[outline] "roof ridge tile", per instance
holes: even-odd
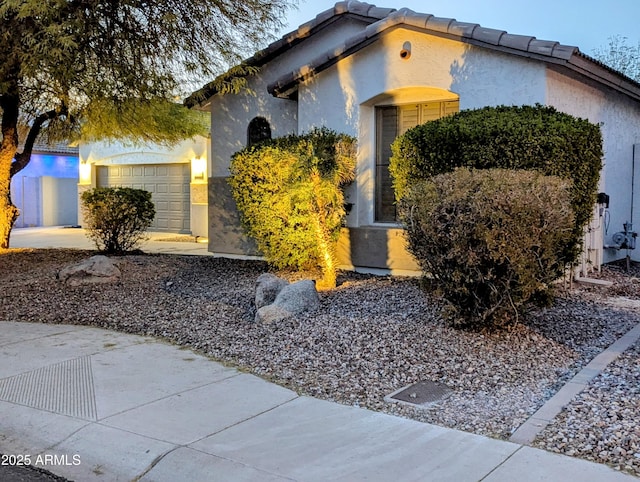
[[[372,5],[370,9],[369,8],[368,16],[375,18],[382,19],[390,15],[391,13],[396,11],[396,9],[392,8],[388,8],[378,7],[374,5]]]
[[[496,29],[483,27],[480,25],[474,30],[472,39],[495,45],[500,45],[501,40],[503,36],[507,34],[507,32],[503,30]]]
[[[560,43],[555,41],[541,40],[534,37],[529,44],[527,51],[531,53],[540,54],[548,56],[552,56],[553,50]]]
[[[448,32],[452,34],[457,35],[464,37],[473,38],[474,31],[480,26],[476,23],[460,22],[454,20],[449,27]]]
[[[415,26],[420,28],[424,28],[428,21],[433,15],[429,14],[417,13],[414,12],[414,14],[404,19],[404,22],[409,25]]]
[[[365,27],[364,31],[367,39],[372,37],[380,33],[389,28],[397,23],[392,16],[387,16],[389,17],[384,18]]]
[[[449,33],[449,28],[452,22],[454,22],[457,20],[450,18],[432,16],[428,21],[425,27],[426,29],[442,33]]]
[[[524,51],[528,51],[531,41],[536,39],[534,36],[530,36],[515,34],[510,34],[508,32],[501,36],[498,46],[501,46],[518,50]]]
[[[367,16],[369,11],[374,5],[365,2],[361,2],[356,0],[351,0],[347,2],[347,12],[360,15]]]
[[[569,60],[574,53],[580,53],[578,47],[561,44],[557,44],[553,49],[552,53],[554,57],[559,58],[565,60]]]
[[[336,15],[345,14],[343,13],[348,13],[349,9],[349,1],[342,1],[336,3],[333,8],[333,13]]]

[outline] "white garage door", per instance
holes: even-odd
[[[136,165],[98,166],[96,175],[98,187],[127,187],[146,190],[151,192],[156,211],[156,215],[150,230],[183,233],[190,233],[190,200],[189,196],[190,188],[190,164],[159,164],[157,165]]]

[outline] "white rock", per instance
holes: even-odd
[[[121,276],[121,272],[115,265],[111,259],[103,255],[97,255],[79,263],[63,268],[58,274],[58,279],[70,286],[77,286],[90,284],[109,283],[113,283],[119,280]]]

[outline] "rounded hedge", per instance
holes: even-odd
[[[454,324],[477,328],[502,327],[516,322],[523,308],[529,301],[548,302],[553,296],[553,282],[563,274],[567,261],[563,254],[571,240],[574,218],[569,202],[570,183],[555,176],[546,176],[534,171],[497,169],[475,170],[460,168],[455,171],[412,183],[399,206],[399,214],[407,229],[408,248],[424,271],[432,275],[435,287],[450,304],[450,318]]]
[[[581,241],[582,229],[591,218],[596,196],[603,155],[602,138],[599,126],[556,110],[552,107],[537,105],[487,107],[475,110],[467,110],[413,128],[397,139],[392,146],[393,153],[389,168],[393,178],[396,200],[402,199],[410,183],[420,179],[428,179],[436,175],[452,171],[458,167],[481,169],[494,168],[536,170],[546,175],[557,176],[572,181],[571,196],[571,206],[575,214],[575,233],[576,245]]]
[[[122,254],[135,250],[143,239],[146,231],[151,225],[156,213],[151,193],[145,190],[123,187],[99,187],[81,193],[81,207],[85,222],[88,237],[93,240],[99,250],[111,254]]]

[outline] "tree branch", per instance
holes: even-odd
[[[10,176],[12,177],[26,167],[29,163],[35,142],[42,129],[43,126],[46,122],[67,114],[68,111],[65,103],[58,109],[53,109],[44,113],[43,113],[36,117],[28,133],[22,152],[15,155],[15,160],[11,166]]]

